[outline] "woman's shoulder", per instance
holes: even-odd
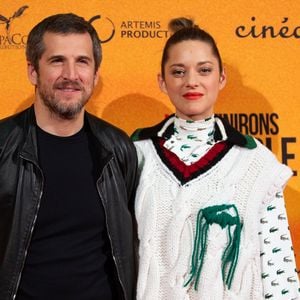
[[[149,127],[139,128],[135,130],[131,136],[131,138],[134,142],[138,141],[147,140],[157,137],[163,137],[167,138],[171,136],[173,134],[174,130],[174,125],[173,127],[174,119],[174,114],[169,116],[165,119],[159,122],[159,123]]]

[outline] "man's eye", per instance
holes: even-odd
[[[51,63],[55,63],[53,64],[57,63],[61,63],[62,61],[62,59],[58,58],[54,59],[53,60],[52,58]]]
[[[92,61],[88,58],[84,57],[80,57],[77,59],[77,63],[84,65],[89,65],[91,62]]]

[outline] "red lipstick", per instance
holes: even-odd
[[[200,99],[203,95],[202,93],[196,92],[188,92],[184,94],[183,97],[188,100],[196,100]]]

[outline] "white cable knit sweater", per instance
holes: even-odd
[[[273,198],[274,194],[283,187],[292,173],[289,168],[279,163],[271,152],[257,141],[257,147],[251,150],[237,146],[233,146],[224,157],[211,168],[197,177],[182,185],[171,171],[166,166],[158,155],[152,141],[147,140],[135,142],[138,151],[141,170],[141,176],[136,198],[136,214],[140,244],[139,249],[139,275],[137,291],[137,299],[144,300],[192,300],[196,299],[207,300],[255,300],[264,299],[261,280],[260,249],[258,233],[259,229],[259,216]],[[215,223],[209,227],[208,244],[197,292],[193,286],[184,287],[190,268],[197,214],[199,209],[219,204],[234,204],[237,208],[243,224],[238,262],[230,291],[223,283],[221,268],[221,257],[228,241],[227,232]]]

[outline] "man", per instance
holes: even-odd
[[[136,173],[136,153],[133,145],[122,131],[86,112],[83,108],[89,99],[98,80],[98,70],[101,60],[101,49],[98,37],[94,28],[82,18],[73,14],[58,14],[45,19],[35,26],[29,34],[26,52],[28,64],[28,76],[35,89],[35,100],[33,106],[18,114],[0,121],[0,300],[12,299],[23,300],[28,299],[53,300],[134,299],[135,281],[135,272],[133,248],[133,220],[131,212]]]

